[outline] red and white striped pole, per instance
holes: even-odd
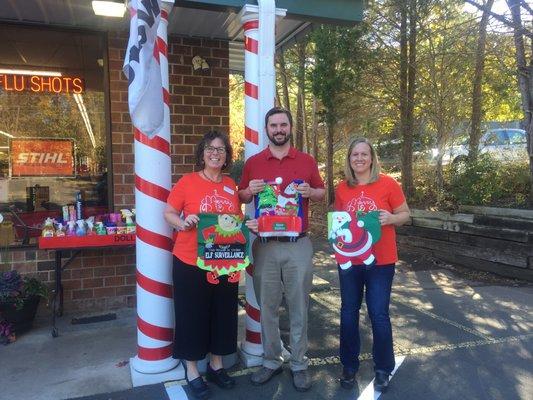
[[[245,59],[245,159],[261,151],[264,147],[262,134],[263,130],[260,123],[259,112],[259,68],[258,45],[258,30],[259,22],[257,13],[250,13],[242,16],[244,35]],[[241,346],[243,351],[254,356],[262,356],[263,352],[261,337],[260,312],[253,285],[253,260],[246,270],[246,339]],[[249,204],[246,211],[249,216],[253,217],[254,213],[254,208],[252,204]]]
[[[274,64],[275,41],[274,32],[276,15],[281,17],[285,15],[286,10],[276,9],[274,0],[258,0],[259,6],[245,5],[241,11],[241,20],[244,32],[245,58],[245,160],[264,149],[266,145],[266,138],[263,119],[265,114],[274,104],[275,73]],[[263,348],[261,338],[260,310],[253,286],[253,259],[246,271],[246,339],[241,345],[241,357],[247,367],[258,365],[262,363]],[[254,217],[255,212],[253,204],[249,204],[246,208],[247,215]],[[260,20],[263,25],[260,30]]]
[[[174,321],[172,279],[172,230],[165,221],[163,215],[171,185],[170,130],[169,89],[169,80],[167,50],[167,38],[168,16],[173,6],[173,2],[163,1],[161,5],[161,21],[158,27],[156,44],[154,48],[154,57],[158,60],[161,72],[164,106],[164,126],[157,136],[150,138],[134,127],[135,177],[135,194],[137,233],[136,245],[137,289],[137,325],[138,355],[131,360],[133,368],[139,373],[152,374],[166,372],[177,366],[178,360],[172,358]]]

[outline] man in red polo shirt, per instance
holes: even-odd
[[[312,259],[313,251],[311,242],[307,234],[309,200],[316,201],[323,200],[325,192],[323,181],[319,174],[317,164],[313,157],[290,146],[292,123],[292,116],[287,110],[275,107],[268,111],[265,117],[266,132],[270,142],[266,149],[248,159],[244,165],[242,176],[239,186],[239,197],[242,202],[248,203],[265,188],[265,182],[274,182],[278,176],[282,178],[282,192],[287,185],[295,180],[304,181],[295,188],[303,197],[303,232],[296,241],[289,241],[285,238],[269,238],[265,243],[255,239],[252,249],[254,260],[254,288],[261,310],[262,341],[264,349],[263,367],[254,373],[251,378],[252,384],[259,385],[267,382],[275,375],[282,372],[282,351],[278,319],[279,308],[284,293],[289,310],[291,359],[290,364],[295,388],[300,391],[307,391],[311,386],[311,381],[307,371],[308,363],[306,353],[308,345],[307,336],[307,326],[309,295],[312,285]]]

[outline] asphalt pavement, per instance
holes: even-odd
[[[374,392],[371,385],[373,374],[371,328],[364,308],[361,316],[362,360],[355,388],[347,391],[339,386],[338,377],[342,369],[338,356],[338,342],[340,298],[336,268],[326,241],[315,241],[315,274],[318,282],[311,295],[309,326],[309,368],[314,384],[308,392],[301,393],[294,390],[288,364],[283,373],[261,387],[252,386],[248,380],[255,369],[236,365],[230,371],[238,383],[233,390],[223,390],[211,385],[214,399],[224,400],[301,399],[433,399],[530,399],[533,392],[533,322],[532,303],[533,285],[484,273],[478,273],[417,254],[401,254],[394,281],[391,311],[397,367],[387,393]],[[183,380],[132,388],[127,361],[136,352],[135,310],[118,310],[116,320],[83,325],[69,325],[69,316],[60,319],[60,338],[50,338],[48,320],[40,320],[36,328],[10,345],[0,348],[0,399],[157,400],[172,400],[193,398]],[[288,323],[286,310],[282,308],[280,326],[283,340],[288,343]]]

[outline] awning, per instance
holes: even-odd
[[[243,30],[238,14],[243,4],[255,2],[239,0],[209,0],[183,1],[177,0],[175,8],[169,19],[169,35],[175,34],[185,36],[230,40],[230,70],[236,72],[244,70]],[[90,0],[26,0],[22,1],[0,0],[0,22],[6,22],[86,29],[102,31],[129,31],[129,18],[127,14],[122,18],[103,17],[95,15]],[[276,28],[276,42],[278,49],[306,32],[312,27],[312,22],[325,22],[341,24],[352,24],[362,19],[362,0],[276,0],[277,7],[287,9],[287,16],[280,21]],[[0,57],[0,63],[8,63],[6,59]]]

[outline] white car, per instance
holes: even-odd
[[[519,161],[528,159],[527,148],[527,143],[526,132],[522,129],[492,129],[483,134],[480,140],[479,147],[480,154],[488,153],[496,159],[500,161]],[[451,146],[444,149],[444,154],[442,158],[442,164],[445,165],[449,163],[464,160],[468,157],[468,139],[459,144]],[[438,148],[432,149],[432,162],[435,162],[438,155]]]

